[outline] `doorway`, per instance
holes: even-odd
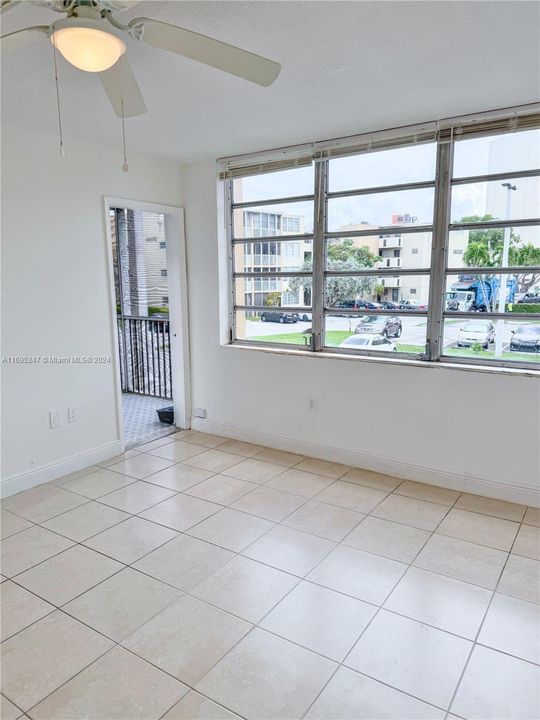
[[[183,210],[179,208],[106,197],[106,217],[109,245],[115,338],[119,436],[126,449],[188,427],[190,418],[186,272],[183,224]],[[172,420],[172,424],[166,423],[165,419]]]

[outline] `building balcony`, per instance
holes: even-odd
[[[390,248],[402,248],[403,244],[402,235],[391,235],[389,236],[383,236],[379,237],[379,249]]]
[[[393,258],[382,258],[382,261],[379,267],[386,268],[400,268],[401,266],[401,258],[397,258],[391,257]]]
[[[383,287],[388,288],[397,288],[401,287],[401,278],[397,277],[384,277],[379,279]]]

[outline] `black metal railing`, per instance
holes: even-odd
[[[168,319],[155,319],[151,317],[122,317],[118,316],[117,322],[120,356],[120,364],[122,391],[172,399],[171,366],[170,326]]]

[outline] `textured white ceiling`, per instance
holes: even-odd
[[[117,16],[123,20],[146,15],[207,34],[282,62],[283,70],[275,85],[264,89],[182,58],[128,39],[128,54],[148,106],[148,114],[126,121],[129,148],[191,161],[338,136],[539,100],[540,3],[511,1],[467,1],[387,2],[286,0],[195,2],[141,2]],[[7,122],[53,133],[57,128],[52,49],[48,42],[2,55],[2,118]],[[120,122],[115,118],[96,76],[78,71],[62,60],[60,69],[64,135],[118,147],[121,136]],[[25,1],[4,16],[3,34],[29,25],[49,23],[63,16]]]

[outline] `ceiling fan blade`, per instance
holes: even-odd
[[[144,100],[130,65],[125,54],[110,68],[98,74],[117,117],[131,117],[144,114],[147,110]],[[123,100],[123,114],[122,111],[122,98]]]
[[[173,52],[247,80],[266,87],[272,84],[280,73],[281,68],[280,64],[231,45],[180,27],[146,18],[138,18],[129,22],[129,27],[135,30],[135,36],[139,35],[136,30],[142,29],[142,40],[157,48]]]
[[[0,46],[2,50],[10,51],[31,45],[46,37],[50,26],[34,26],[3,35],[0,39]]]

